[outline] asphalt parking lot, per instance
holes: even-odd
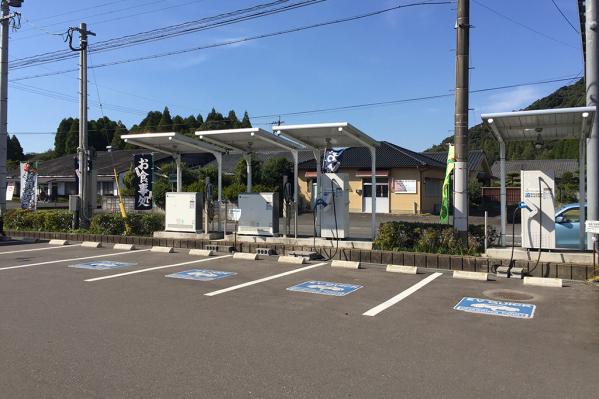
[[[452,279],[450,272],[412,275],[389,273],[373,265],[363,270],[332,269],[329,262],[313,262],[303,265],[280,265],[274,256],[253,261],[235,259],[224,254],[206,258],[191,256],[184,249],[172,254],[150,252],[148,248],[132,251],[84,248],[76,244],[60,247],[39,243],[0,246],[0,396],[7,398],[480,398],[593,398],[599,391],[597,368],[599,356],[599,288],[571,281],[563,288],[525,287],[520,280],[474,281]],[[500,299],[512,296],[510,302],[536,305],[531,319],[465,312],[453,308],[464,298]],[[169,275],[187,271],[184,279]]]

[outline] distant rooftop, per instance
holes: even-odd
[[[506,161],[506,174],[514,173],[518,173],[522,170],[538,170],[546,172],[549,171],[554,171],[556,177],[561,177],[565,172],[569,172],[573,173],[579,170],[579,161],[576,159],[550,159],[548,160],[514,160]],[[496,161],[492,167],[493,176],[499,176],[499,161]]]

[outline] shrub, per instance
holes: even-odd
[[[484,226],[470,225],[467,243],[461,241],[452,227],[447,225],[403,222],[388,222],[381,224],[375,240],[373,244],[374,248],[384,250],[425,252],[434,253],[464,255],[478,255],[484,250]],[[489,246],[496,242],[498,235],[494,228],[488,228],[488,234]]]
[[[4,225],[6,229],[25,231],[50,231],[54,232],[63,231],[67,231],[71,229],[72,218],[72,214],[65,210],[42,210],[35,211],[16,209],[7,211],[4,220]]]
[[[156,213],[133,213],[127,215],[127,223],[130,228],[130,235],[143,236],[150,236],[156,231],[162,230],[164,225],[164,216]],[[125,222],[119,214],[106,213],[104,214],[97,214],[93,216],[90,225],[90,232],[94,234],[111,235],[126,235]]]

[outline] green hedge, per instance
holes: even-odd
[[[467,244],[460,241],[452,226],[439,224],[400,222],[395,221],[380,224],[373,247],[380,250],[404,251],[462,255],[478,255],[484,251],[484,226],[470,224]],[[495,229],[488,228],[488,242],[490,246],[496,243],[498,235]]]
[[[127,222],[131,230],[129,235],[142,236],[151,236],[156,231],[164,230],[164,217],[162,214],[150,213],[127,214]],[[89,231],[94,234],[111,235],[125,235],[125,222],[119,214],[97,214],[92,218]]]
[[[69,231],[71,228],[72,217],[71,213],[65,210],[55,210],[35,211],[17,209],[8,211],[4,219],[4,227],[11,230],[32,231],[41,231],[60,232]]]
[[[22,210],[9,210],[5,216],[4,227],[9,230],[30,231],[71,232],[72,215],[69,211],[63,210],[40,210],[36,211]],[[152,213],[127,214],[127,221],[131,229],[130,234],[138,236],[150,236],[156,231],[163,230],[164,226],[164,216],[160,214]],[[101,214],[95,214],[92,218],[90,224],[89,232],[93,234],[112,235],[125,235],[125,224],[120,214],[113,214],[103,213]]]

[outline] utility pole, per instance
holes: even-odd
[[[586,10],[585,20],[586,58],[586,71],[585,75],[586,79],[586,102],[587,106],[597,106],[599,102],[599,88],[597,87],[599,75],[599,38],[597,32],[599,28],[598,24],[599,4],[599,0],[586,0],[585,4]],[[587,220],[599,220],[599,173],[597,173],[599,166],[599,116],[595,112],[591,133],[586,143],[587,163],[587,171],[586,175],[587,181],[587,210],[588,214]],[[587,234],[587,245],[590,249],[594,243],[592,234]],[[580,226],[581,230],[585,226]]]
[[[466,239],[468,230],[468,209],[469,205],[468,194],[468,139],[469,65],[469,32],[470,28],[469,17],[469,0],[457,0],[457,9],[456,34],[457,38],[456,59],[455,117],[455,161],[454,184],[454,210],[453,217],[454,227],[462,238]]]
[[[81,228],[88,228],[92,214],[92,204],[91,169],[92,167],[89,154],[88,143],[88,132],[87,128],[88,110],[87,99],[88,101],[87,84],[87,65],[88,35],[95,36],[95,33],[88,31],[86,23],[81,23],[79,28],[69,28],[69,46],[71,50],[80,52],[80,107],[79,130],[79,145],[77,150],[78,154],[79,182],[78,189],[80,205],[80,220],[79,224]],[[80,46],[76,49],[72,44],[72,34],[76,30],[80,36]]]
[[[16,16],[21,15],[17,13],[10,14],[10,7],[21,7],[23,0],[1,0],[1,12],[2,14],[0,27],[1,43],[0,66],[0,233],[3,233],[3,224],[2,222],[6,207],[6,181],[7,171],[6,167],[8,134],[7,130],[8,118],[7,106],[8,96],[8,58],[9,36],[9,30],[10,20]]]

